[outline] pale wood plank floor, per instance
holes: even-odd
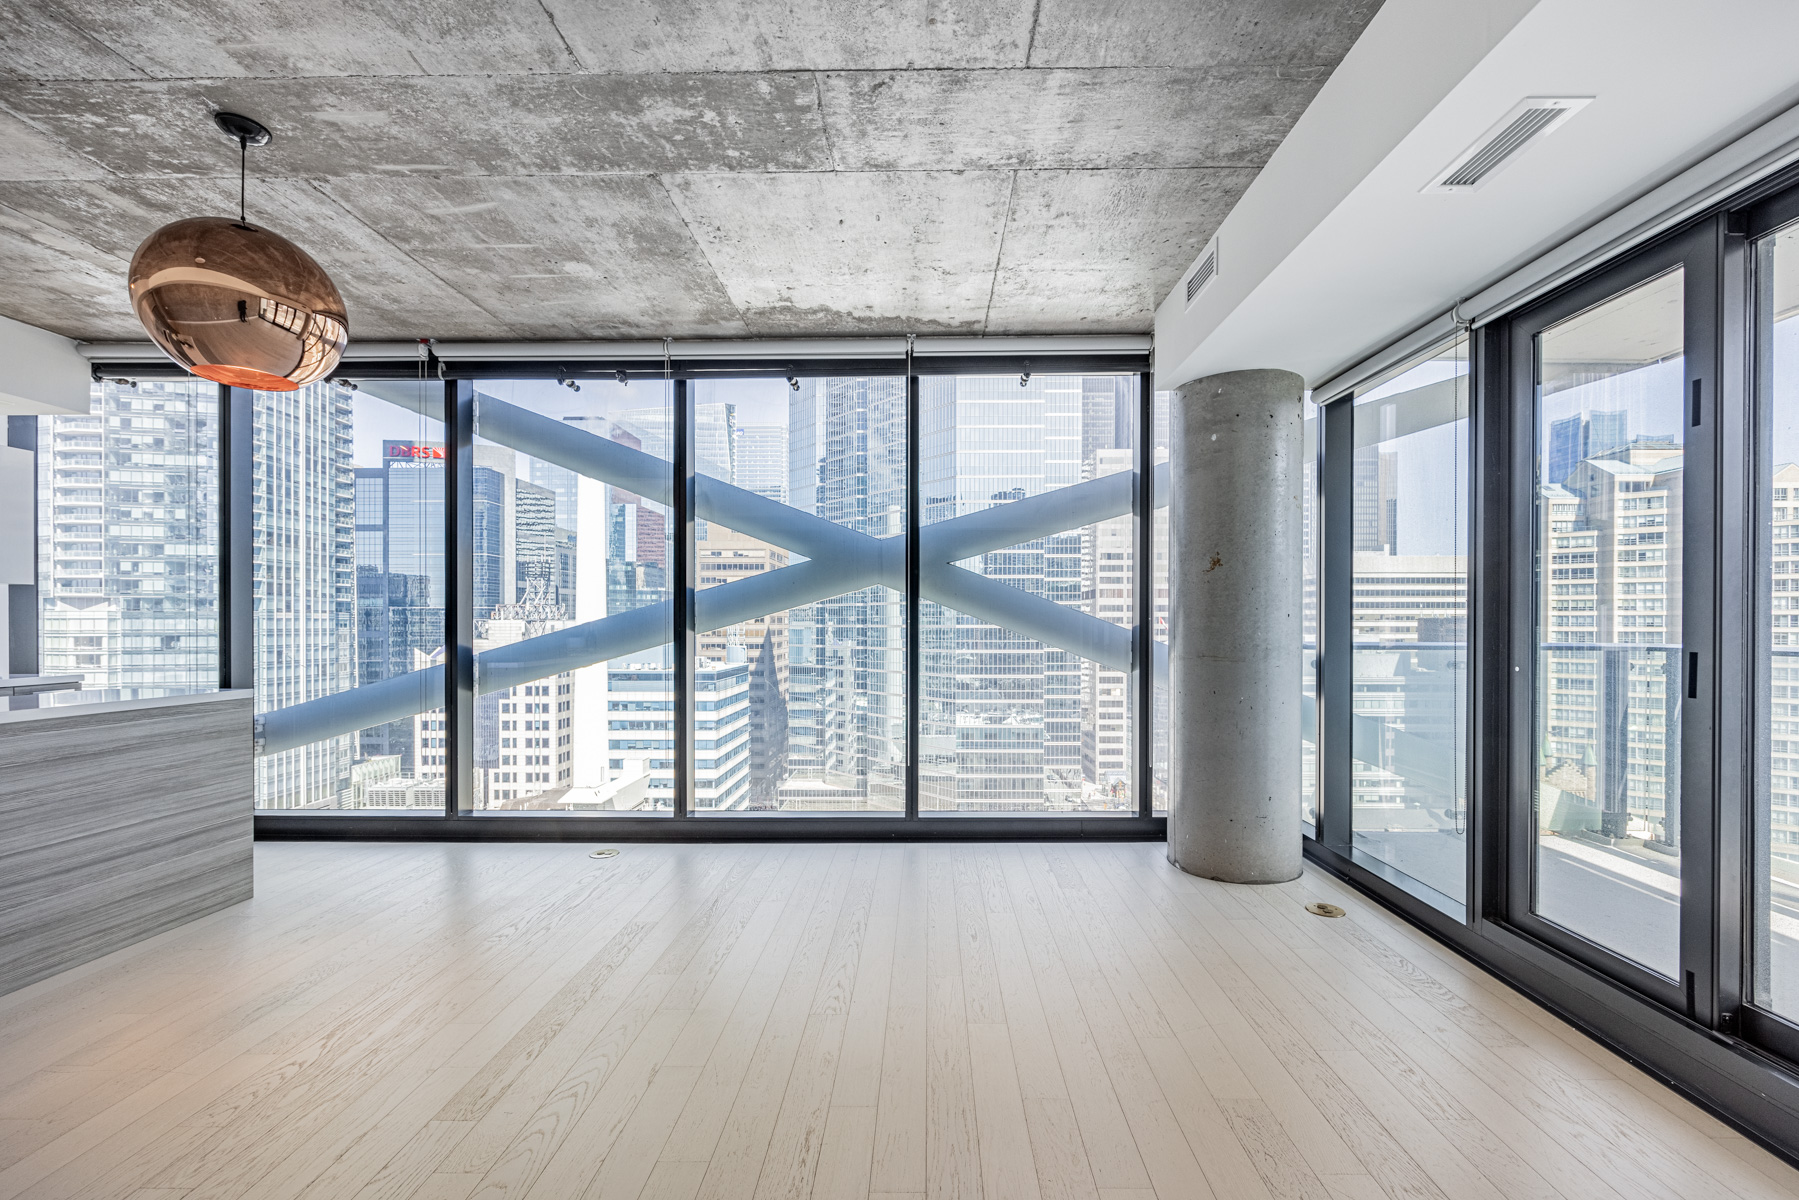
[[[158,1200],[337,1198],[711,1200],[969,1198],[992,1200],[1365,1199],[1606,1200],[1799,1196],[1799,1174],[1326,876],[1266,889],[1217,885],[1174,872],[1155,845],[629,847],[605,862],[576,846],[259,844],[256,899],[0,1000],[0,1196]],[[1310,917],[1302,904],[1322,897],[1349,908],[1347,919]]]

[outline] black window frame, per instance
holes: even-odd
[[[1150,534],[1154,390],[1146,352],[911,356],[900,358],[706,358],[646,360],[443,360],[426,353],[427,386],[442,389],[446,442],[446,626],[457,646],[446,658],[444,707],[449,759],[443,810],[404,814],[333,811],[257,811],[256,836],[271,838],[412,838],[466,840],[589,840],[611,838],[667,841],[892,839],[923,840],[983,838],[1155,840],[1165,836],[1165,817],[1154,815],[1150,755],[1153,560],[1144,553]],[[921,377],[951,375],[1021,375],[1028,373],[1133,376],[1138,391],[1129,416],[1132,453],[1134,622],[1131,691],[1134,708],[1132,782],[1137,801],[1136,813],[990,814],[918,810],[916,739],[910,738],[905,807],[901,813],[701,813],[692,806],[693,516],[692,381],[711,379],[877,376],[906,378],[909,425],[909,487],[915,494],[918,480],[918,393]],[[469,598],[473,586],[472,499],[467,486],[474,442],[476,391],[481,381],[503,379],[617,379],[668,382],[673,388],[676,551],[671,574],[676,636],[675,795],[672,813],[497,813],[473,809],[474,666]],[[915,497],[908,523],[908,714],[916,731],[918,654],[917,528],[920,516]],[[337,376],[349,380],[419,380],[419,359],[347,362]],[[181,372],[142,362],[98,365],[97,372],[146,378]],[[247,522],[221,551],[236,565],[250,562]],[[249,480],[252,450],[247,436],[241,449],[233,443],[231,479]],[[248,627],[247,612],[232,628],[239,634]]]

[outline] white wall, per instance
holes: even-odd
[[[1178,286],[1158,311],[1156,359],[1161,388],[1220,371],[1275,366],[1321,382],[1629,203],[1799,101],[1799,4],[1780,0],[1489,0],[1389,0],[1220,229],[1220,277],[1189,311]],[[1530,96],[1594,96],[1593,103],[1525,150],[1474,193],[1425,194],[1420,189],[1518,102]]]

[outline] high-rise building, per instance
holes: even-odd
[[[768,425],[746,426],[736,429],[735,478],[736,486],[780,503],[788,503],[788,430],[782,426]]]
[[[1630,440],[1628,409],[1579,413],[1550,422],[1544,481],[1556,484],[1565,482],[1582,461],[1627,444]]]
[[[47,675],[79,675],[88,689],[121,689],[138,696],[215,686],[217,678],[218,388],[206,383],[145,381],[135,386],[109,381],[94,384],[89,415],[38,417],[40,670]]]
[[[411,671],[418,654],[428,655],[442,645],[444,588],[444,464],[442,444],[385,439],[380,465],[355,467],[355,533],[357,614],[356,683],[362,686]],[[400,720],[359,730],[357,758],[398,755],[402,775],[411,775],[417,767],[412,722]]]
[[[1771,477],[1771,561],[1770,636],[1771,735],[1770,742],[1769,835],[1770,854],[1791,863],[1799,863],[1799,719],[1799,654],[1799,464],[1776,464]]]
[[[357,681],[357,483],[352,459],[353,393],[332,383],[317,383],[290,392],[254,392],[253,541],[258,550],[253,564],[255,595],[255,697],[259,713],[287,707],[354,687]],[[257,805],[266,808],[337,807],[351,791],[357,736],[344,734],[257,758]],[[403,522],[427,519],[422,509],[395,520],[394,485],[405,475],[389,478],[389,537],[407,546],[424,547],[425,539],[394,533]],[[431,574],[418,559],[406,558],[395,574]]]
[[[1562,484],[1541,487],[1539,545],[1547,568],[1541,572],[1540,616],[1548,643],[1539,683],[1545,769],[1544,822],[1549,829],[1596,814],[1601,832],[1619,838],[1633,827],[1650,841],[1671,846],[1678,841],[1677,817],[1667,802],[1679,794],[1680,613],[1681,513],[1684,478],[1682,446],[1667,439],[1641,438],[1581,460]]]
[[[1002,626],[927,601],[922,606],[920,793],[925,808],[974,811],[1065,810],[1093,803],[1103,807],[1135,805],[1134,798],[1113,794],[1113,784],[1127,781],[1101,769],[1099,749],[1115,743],[1084,742],[1100,689],[1129,693],[1123,675]],[[1121,377],[1035,376],[927,377],[921,381],[920,487],[925,525],[1072,485],[1131,466],[1130,433],[1136,381]],[[964,567],[1033,596],[1091,612],[1101,599],[1087,592],[1129,590],[1088,581],[1120,576],[1104,569],[1134,562],[1130,517],[1033,539],[982,555]],[[1109,595],[1103,602],[1126,610],[1101,614],[1135,622],[1132,601]],[[1128,729],[1103,734],[1133,745]]]
[[[746,807],[757,810],[778,808],[780,783],[787,770],[789,669],[788,613],[784,610],[700,634],[695,642],[698,656],[721,663],[749,663],[748,698],[749,775]],[[787,551],[712,522],[703,522],[704,534],[695,540],[696,588],[701,590],[748,579],[787,566]]]
[[[792,810],[830,809],[896,811],[903,808],[907,752],[905,599],[900,592],[879,585],[791,609],[788,616],[787,770],[778,785],[781,807]],[[905,527],[907,437],[905,382],[888,376],[804,379],[789,401],[788,504],[875,539],[903,535]]]

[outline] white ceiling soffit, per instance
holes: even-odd
[[[1232,246],[1232,269],[1187,309],[1178,287],[1158,309],[1157,386],[1170,387],[1205,375],[1253,367],[1291,369],[1314,383],[1327,380],[1637,198],[1799,101],[1799,6],[1783,0],[1713,0],[1701,12],[1682,0],[1389,0],[1218,231]],[[1553,137],[1535,136],[1474,188],[1429,190],[1531,98],[1593,98],[1571,116],[1560,117]]]
[[[76,344],[66,337],[0,316],[0,361],[7,365],[0,383],[0,414],[17,415],[72,413],[85,414],[90,410],[91,371],[86,360],[78,354]]]

